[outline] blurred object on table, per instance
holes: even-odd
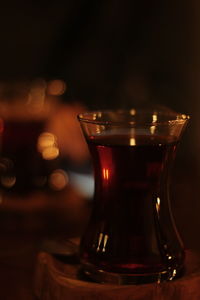
[[[0,172],[0,183],[2,190],[7,192],[26,193],[36,189],[51,187],[61,188],[60,182],[56,185],[56,175],[60,177],[64,188],[67,179],[64,183],[65,172],[58,172],[59,168],[59,150],[56,136],[49,132],[46,132],[46,125],[47,121],[53,113],[55,108],[59,103],[58,98],[47,96],[46,93],[47,83],[43,80],[38,79],[32,82],[4,82],[0,84],[0,116],[3,120],[4,124],[1,143]]]
[[[19,193],[26,193],[36,189],[46,188],[54,190],[62,190],[68,183],[68,177],[65,171],[61,168],[60,152],[56,135],[47,130],[47,123],[52,117],[60,103],[60,100],[56,94],[61,94],[61,86],[62,82],[56,81],[49,84],[44,80],[38,80],[31,82],[4,82],[0,84],[0,115],[3,120],[4,126],[2,134],[1,147],[0,170],[0,182],[1,188],[5,191],[11,191]],[[65,131],[69,130],[66,126]]]
[[[43,79],[36,79],[33,81],[8,81],[0,82],[0,132],[1,136],[0,159],[0,187],[3,194],[7,193],[10,195],[19,194],[21,195],[34,192],[36,190],[59,191],[64,189],[71,184],[87,197],[91,197],[92,193],[91,185],[93,181],[90,168],[89,159],[89,154],[77,120],[77,114],[85,110],[85,107],[77,101],[65,104],[62,101],[63,94],[67,91],[67,85],[64,81],[59,79],[47,81]]]

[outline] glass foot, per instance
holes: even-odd
[[[161,283],[163,281],[169,281],[173,280],[182,276],[184,272],[184,267],[168,268],[168,269],[161,272],[152,273],[128,274],[118,273],[108,272],[88,263],[84,263],[82,266],[81,271],[83,274],[91,280],[99,283],[118,284],[116,285],[140,284],[153,283],[153,282],[157,283]]]

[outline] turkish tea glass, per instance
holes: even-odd
[[[182,242],[177,231],[171,211],[169,195],[169,185],[172,167],[180,139],[189,117],[183,114],[176,113],[168,109],[133,109],[126,111],[102,111],[83,113],[78,116],[81,126],[91,154],[94,167],[95,184],[94,207],[88,227],[81,241],[80,254],[84,273],[88,275],[94,280],[98,282],[125,284],[135,284],[153,282],[159,282],[163,280],[171,280],[182,274],[184,266],[184,250]]]

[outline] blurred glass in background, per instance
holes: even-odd
[[[46,94],[46,83],[42,79],[28,84],[29,82],[1,83],[0,88],[0,114],[3,120],[4,126],[2,134],[1,147],[1,152],[0,169],[1,173],[0,180],[1,187],[3,190],[21,193],[30,192],[37,188],[43,188],[47,186],[51,174],[58,166],[59,150],[57,146],[56,138],[53,134],[45,132],[46,123],[50,115],[55,104],[51,99],[47,99]]]
[[[78,126],[76,123],[76,115],[81,110],[81,105],[75,104],[69,108],[62,106],[60,96],[65,92],[66,86],[63,80],[53,80],[48,82],[42,79],[38,79],[30,82],[1,82],[0,87],[0,105],[1,127],[1,146],[0,169],[0,188],[5,192],[15,194],[25,194],[30,193],[36,190],[46,190],[59,191],[65,189],[69,183],[68,167],[73,165],[84,164],[87,159],[87,155]],[[72,178],[77,178],[73,173]]]

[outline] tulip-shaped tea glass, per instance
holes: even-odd
[[[159,282],[163,280],[171,280],[182,273],[184,262],[184,252],[182,243],[176,229],[171,212],[169,197],[169,188],[170,174],[180,138],[189,118],[185,115],[176,113],[170,110],[132,109],[128,111],[102,111],[83,113],[78,116],[82,129],[90,150],[94,167],[95,185],[94,206],[90,221],[80,246],[80,254],[84,272],[96,281],[123,284],[136,283]]]

